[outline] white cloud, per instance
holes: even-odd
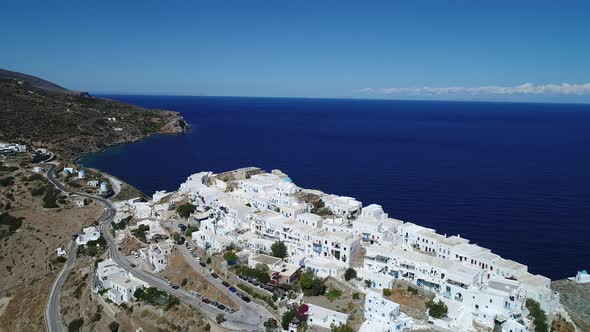
[[[517,86],[492,86],[470,87],[416,87],[394,88],[366,88],[355,90],[356,93],[395,95],[452,95],[456,94],[487,95],[491,94],[498,95],[539,95],[548,94],[571,95],[583,95],[590,94],[590,83],[578,84],[563,83],[561,84],[555,84],[535,85],[531,83],[527,83]]]

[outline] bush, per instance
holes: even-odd
[[[350,267],[346,269],[344,276],[346,281],[348,281],[352,279],[357,277],[357,273],[355,269],[351,267]]]
[[[50,188],[48,187],[43,198],[43,207],[46,208],[58,208],[59,206],[56,201],[60,193],[60,191],[54,188]]]
[[[326,287],[321,279],[314,275],[311,270],[307,270],[306,272],[302,274],[300,278],[299,283],[303,291],[306,296],[316,296],[324,294]]]
[[[60,263],[65,263],[67,260],[68,259],[64,256],[61,256],[57,257],[56,261]]]
[[[198,231],[199,229],[200,228],[196,225],[191,224],[189,225],[188,225],[184,233],[185,237],[191,237],[192,233]]]
[[[226,251],[223,256],[226,261],[228,265],[232,265],[236,263],[238,258],[238,257],[235,252],[231,251]]]
[[[328,300],[333,301],[338,298],[342,295],[342,292],[340,290],[334,289],[332,289],[325,294],[327,295],[325,295]]]
[[[352,294],[352,298],[355,300],[361,299],[360,298],[360,294],[357,292],[356,292]]]
[[[275,257],[280,258],[285,258],[287,255],[287,249],[283,241],[275,241],[271,246],[272,255]]]
[[[427,308],[429,309],[428,313],[431,317],[439,319],[447,316],[448,312],[448,307],[440,299],[438,302],[434,302],[432,299],[427,302],[426,303]]]
[[[196,208],[195,205],[194,205],[190,203],[186,203],[177,207],[176,210],[177,214],[181,217],[186,219],[194,212]]]
[[[187,278],[183,278],[181,282],[181,286],[183,287],[187,284],[188,280]]]
[[[412,293],[410,294],[417,295],[418,293],[418,289],[411,286],[408,286],[407,288],[407,292]]]
[[[387,296],[386,297],[391,295],[392,293],[392,291],[390,289],[384,288],[382,292],[383,292],[383,296]]]
[[[120,324],[115,321],[112,321],[108,326],[109,330],[112,332],[118,332]]]
[[[81,318],[71,321],[68,325],[68,332],[75,332],[80,331],[81,327],[83,326],[84,320]]]
[[[267,271],[259,268],[250,268],[246,265],[242,265],[236,269],[236,273],[239,274],[249,277],[254,278],[263,283],[267,283],[270,281],[270,277]]]
[[[207,323],[204,328],[205,331],[210,331],[211,329],[211,325],[208,323]]]
[[[293,310],[289,310],[282,315],[281,324],[283,330],[287,330],[289,329],[289,325],[291,321],[295,316],[295,311]]]
[[[10,177],[7,177],[0,179],[0,186],[4,187],[11,186],[14,184],[14,177],[8,176]]]
[[[135,229],[131,231],[132,234],[143,242],[145,243],[147,242],[145,234],[148,230],[149,232],[149,226],[145,225],[139,225],[138,228]]]
[[[10,236],[16,232],[22,225],[22,220],[25,219],[21,217],[19,218],[13,216],[8,213],[4,212],[5,213],[0,213],[0,226],[8,226],[8,230],[6,227],[0,227],[0,239]]]
[[[527,299],[525,305],[529,311],[530,317],[532,317],[535,328],[535,332],[544,332],[548,331],[547,318],[545,312],[541,309],[540,304],[536,301],[532,299]]]

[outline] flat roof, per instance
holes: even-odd
[[[279,258],[263,254],[259,254],[257,255],[252,257],[251,259],[261,263],[270,265],[274,265],[280,262],[282,260]]]

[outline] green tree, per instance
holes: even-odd
[[[235,264],[238,258],[238,257],[235,252],[230,250],[230,251],[225,252],[223,256],[226,261],[229,264],[227,265],[231,265]]]
[[[289,310],[282,315],[281,324],[281,325],[285,331],[289,329],[289,325],[291,321],[295,316],[295,311],[293,310]]]
[[[548,331],[548,327],[547,318],[545,312],[541,309],[540,304],[536,301],[532,299],[527,299],[525,305],[529,311],[529,315],[533,318],[533,322],[535,326],[535,332],[544,332]]]
[[[390,289],[386,288],[385,287],[382,291],[383,295],[384,296],[386,297],[391,295],[392,293],[392,291]]]
[[[287,257],[287,248],[284,243],[285,242],[279,241],[275,241],[271,246],[272,255],[275,257],[282,258],[280,259]]]
[[[172,234],[174,241],[178,242],[180,239],[180,234],[177,232],[175,232]]]
[[[426,305],[429,310],[428,312],[431,317],[439,319],[444,317],[447,316],[448,312],[448,308],[446,304],[440,300],[438,302],[434,302],[433,299],[432,299],[427,302],[426,301]]]
[[[177,214],[181,217],[186,219],[187,218],[194,212],[196,208],[195,205],[194,205],[190,203],[186,203],[177,207],[176,210]]]
[[[355,269],[351,267],[350,267],[346,269],[344,276],[346,281],[348,281],[352,279],[357,277],[357,273]]]

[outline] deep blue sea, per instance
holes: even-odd
[[[529,265],[529,270],[556,279],[575,275],[576,271],[590,266],[590,105],[362,100],[322,99],[193,97],[106,95],[104,97],[147,107],[179,111],[191,125],[190,133],[178,136],[155,136],[138,143],[115,147],[82,160],[84,165],[104,170],[132,184],[148,194],[160,189],[175,190],[190,174],[203,170],[218,172],[246,166],[256,166],[269,170],[276,168],[283,170],[300,186],[358,198],[366,205],[373,203],[381,204],[391,217],[431,227],[443,234],[458,234],[505,257]]]

